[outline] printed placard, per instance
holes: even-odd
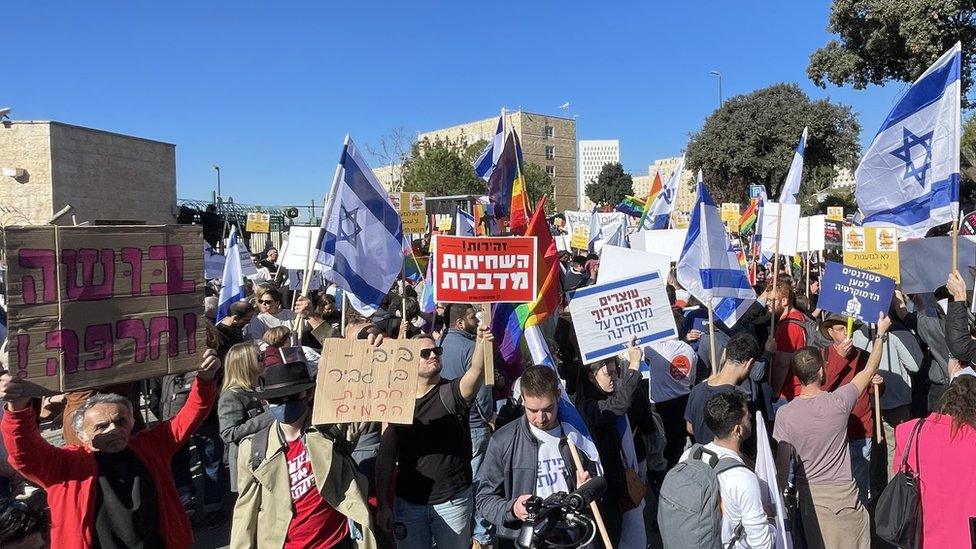
[[[721,220],[728,223],[733,220],[738,221],[740,217],[739,211],[740,207],[740,203],[722,203],[721,210]]]
[[[419,352],[423,345],[423,341],[400,339],[385,339],[380,347],[374,347],[364,340],[351,340],[336,338],[330,338],[323,341],[323,348],[317,375],[312,420],[314,424],[327,424],[371,421],[399,424],[411,424],[413,420],[418,379]]]
[[[874,272],[891,278],[898,282],[900,281],[900,269],[898,253],[898,233],[896,228],[890,227],[843,227],[843,264]]]
[[[888,277],[872,272],[833,262],[827,262],[818,299],[818,307],[826,311],[840,314],[870,323],[877,322],[880,313],[887,314],[894,291],[895,281]]]
[[[566,225],[565,230],[571,237],[571,244],[572,248],[584,250],[588,249],[589,241],[589,228],[592,212],[566,210],[564,214]],[[599,223],[606,233],[606,229],[615,222],[619,222],[625,225],[628,221],[628,216],[621,212],[598,212],[597,214]]]
[[[425,193],[419,192],[405,192],[400,194],[399,207],[399,211],[403,225],[403,231],[408,234],[417,233],[425,233],[427,225]]]
[[[616,355],[626,348],[631,339],[635,338],[638,346],[677,337],[677,331],[666,290],[666,281],[659,272],[650,272],[645,274],[584,288],[571,293],[569,308],[584,364],[589,364]]]
[[[844,219],[844,210],[842,206],[831,206],[827,208],[826,220],[843,221]]]
[[[534,301],[537,289],[537,254],[535,237],[468,237],[444,235],[435,235],[433,239],[433,255],[434,301],[439,302],[466,303],[521,303]]]
[[[65,392],[195,370],[199,366],[204,348],[203,290],[204,286],[202,234],[200,226],[178,225],[166,226],[7,227],[5,249],[8,265],[8,329],[9,370],[41,391]]]
[[[259,212],[249,212],[247,215],[246,226],[245,228],[247,232],[256,233],[268,233],[270,230],[270,214]]]

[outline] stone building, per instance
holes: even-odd
[[[554,197],[557,210],[577,209],[577,164],[576,121],[571,118],[520,111],[506,113],[506,126],[515,128],[520,138],[525,162],[541,165],[554,181]],[[492,138],[497,126],[498,116],[418,134],[418,139],[462,139],[469,144],[482,140],[488,141]],[[532,197],[534,201],[540,197]]]
[[[167,143],[52,121],[10,121],[0,126],[0,225],[45,224],[68,204],[73,208],[56,222],[62,225],[87,221],[93,224],[166,224],[175,222],[176,188],[175,145]]]

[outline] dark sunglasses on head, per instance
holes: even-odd
[[[439,346],[437,347],[421,349],[420,354],[421,358],[426,360],[430,358],[432,354],[435,356],[440,357],[443,353],[443,348]]]

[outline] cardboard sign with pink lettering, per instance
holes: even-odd
[[[9,371],[51,392],[71,391],[195,370],[205,349],[203,305],[204,277],[200,227],[185,225],[161,226],[7,227],[5,245],[8,268],[8,329]]]

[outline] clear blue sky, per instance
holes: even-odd
[[[804,74],[810,53],[826,42],[829,1],[695,2],[448,2],[290,1],[112,2],[12,2],[4,8],[3,106],[12,106],[14,119],[50,119],[176,143],[179,197],[206,198],[215,184],[211,163],[222,165],[224,192],[239,202],[290,204],[321,200],[329,186],[345,133],[370,144],[395,127],[404,127],[407,135],[494,115],[502,106],[558,114],[560,103],[571,101],[570,115],[579,114],[579,139],[619,138],[623,163],[628,170],[645,171],[653,159],[677,154],[717,103],[716,69],[723,73],[725,98],[782,81],[797,81],[810,95],[850,104],[860,116],[865,146],[905,85],[898,83],[863,90],[814,87]]]

